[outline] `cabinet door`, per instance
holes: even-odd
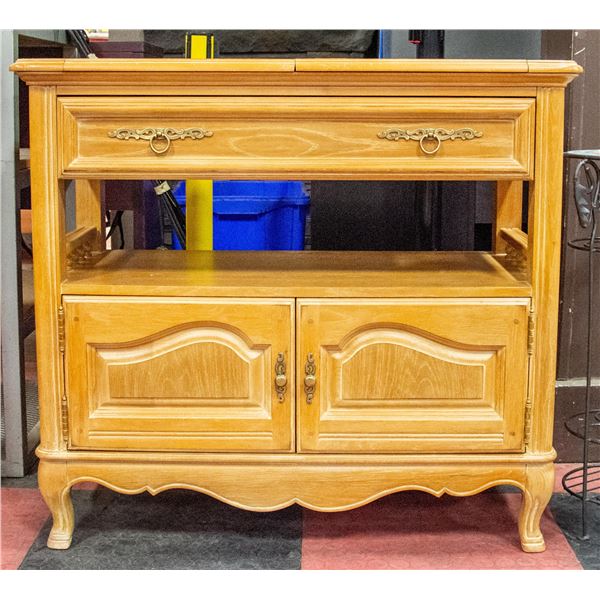
[[[298,405],[299,449],[304,452],[465,452],[522,451],[523,445],[528,362],[527,347],[528,300],[515,299],[479,300],[320,300],[298,300]]]
[[[70,444],[71,448],[227,451],[291,451],[293,447],[294,358],[293,345],[294,300],[264,300],[115,298],[66,296],[64,300],[66,387],[69,420]],[[289,384],[285,388],[282,376],[284,371]],[[274,380],[278,371],[279,387]]]

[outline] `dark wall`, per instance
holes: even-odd
[[[373,30],[211,30],[216,39],[218,55],[222,57],[318,57],[355,57],[376,56],[377,48],[377,32]],[[166,56],[183,56],[185,30],[144,30],[144,40],[164,48]]]
[[[313,249],[326,250],[418,250],[421,246],[420,241],[422,216],[415,218],[422,208],[421,203],[417,201],[414,182],[369,182],[313,181],[311,185],[311,241]]]
[[[541,30],[532,30],[517,29],[513,30],[445,30],[445,57],[453,59],[469,58],[488,59],[539,59],[541,55]]]
[[[312,249],[329,250],[470,250],[478,247],[475,225],[476,213],[475,194],[476,186],[459,182],[449,182],[435,183],[394,181],[376,182],[312,181],[311,188]]]
[[[600,30],[581,30],[583,31],[547,32],[544,37],[545,53],[548,58],[563,58],[576,60],[584,69],[584,73],[575,79],[567,89],[565,149],[600,148]],[[586,254],[575,250],[563,243],[561,279],[561,311],[558,377],[564,379],[583,377],[586,369],[588,265]],[[584,236],[589,236],[589,231],[580,228],[573,199],[573,177],[577,161],[565,161],[565,173],[563,194],[564,214],[563,242]],[[593,374],[600,377],[600,308],[592,335],[597,344],[593,364]],[[600,261],[596,260],[595,278],[600,303]]]

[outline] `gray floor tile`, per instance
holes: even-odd
[[[302,512],[298,506],[270,513],[258,513],[240,510],[201,494],[186,490],[171,490],[154,497],[147,494],[132,496],[120,495],[102,488],[97,491],[73,491],[76,516],[76,527],[72,547],[65,551],[50,550],[45,545],[50,526],[49,521],[42,530],[21,565],[20,569],[300,569],[301,552]]]
[[[554,516],[582,565],[586,569],[600,569],[600,505],[589,503],[588,508],[589,540],[582,541],[577,537],[581,535],[581,504],[579,500],[568,494],[554,494],[550,506]]]

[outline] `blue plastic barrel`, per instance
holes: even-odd
[[[304,249],[305,225],[311,199],[304,193],[302,182],[290,181],[214,181],[213,186],[213,249],[218,250],[300,250]],[[175,190],[175,196],[180,206],[185,193],[184,183]]]

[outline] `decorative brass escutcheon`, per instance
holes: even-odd
[[[442,141],[449,140],[461,140],[465,141],[483,137],[483,132],[479,132],[471,128],[464,128],[453,130],[448,130],[441,128],[421,128],[410,131],[405,129],[395,128],[390,128],[377,134],[379,138],[391,141],[410,140],[418,141],[421,149],[424,153],[430,155],[434,154],[440,149]],[[431,148],[428,147],[428,142],[435,142]]]
[[[307,404],[312,404],[312,402],[314,395],[316,383],[316,369],[313,354],[308,352],[305,368],[304,388],[306,395],[306,400]]]
[[[278,398],[279,402],[283,402],[286,389],[287,385],[286,368],[285,361],[283,353],[278,353],[275,368],[275,388]]]
[[[124,140],[134,139],[137,140],[147,140],[152,151],[157,154],[163,154],[167,152],[171,145],[172,140],[184,139],[188,138],[193,139],[200,139],[213,136],[213,132],[199,127],[183,129],[167,128],[151,128],[135,129],[121,128],[108,132],[108,137]]]

